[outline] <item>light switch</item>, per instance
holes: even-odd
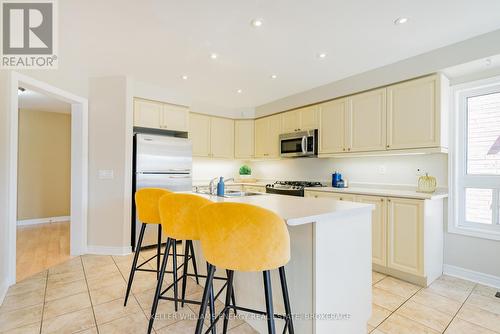
[[[98,178],[101,179],[113,179],[114,177],[114,171],[112,170],[99,170],[98,173]]]

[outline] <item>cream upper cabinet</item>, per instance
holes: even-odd
[[[210,142],[211,138],[210,131],[210,117],[206,115],[191,113],[190,116],[190,120],[189,124],[190,128],[189,133],[189,137],[192,142],[192,148],[193,156],[204,157],[209,157],[211,153],[210,148]]]
[[[282,132],[285,133],[315,129],[319,128],[319,109],[317,105],[313,105],[315,106],[311,106],[298,109],[283,113],[282,116]]]
[[[189,108],[160,102],[134,98],[134,126],[139,127],[178,131],[188,131],[189,123]]]
[[[291,110],[293,111],[289,111],[282,114],[282,128],[284,133],[288,133],[292,132],[299,131],[300,127],[300,111],[298,110]]]
[[[347,99],[339,99],[323,103],[319,105],[319,154],[332,153],[340,153],[346,151],[346,131],[347,126],[346,121]]]
[[[211,156],[215,158],[219,158],[230,159],[234,157],[234,120],[225,118],[211,117],[210,119],[211,123],[210,128],[210,132]]]
[[[189,128],[189,109],[185,107],[175,105],[167,104],[163,104],[162,117],[162,128],[167,130],[188,132]]]
[[[255,135],[254,130],[255,132],[255,120],[235,120],[235,138],[234,142],[235,148],[235,158],[240,159],[246,159],[253,158],[255,153],[254,151],[255,145],[254,137]]]
[[[447,83],[447,79],[439,75],[435,75],[390,86],[387,89],[387,145],[388,149],[399,149],[447,146],[446,116],[447,112],[444,105],[447,98],[444,93],[446,89],[441,87]]]
[[[386,217],[387,213],[386,198],[374,196],[363,196],[359,195],[355,197],[357,202],[365,203],[374,205],[374,209],[372,212],[372,262],[382,266],[387,266],[387,221]]]
[[[163,104],[159,102],[152,101],[140,99],[135,98],[134,101],[134,126],[139,127],[161,129],[162,121],[162,114]]]
[[[384,88],[355,95],[348,97],[347,138],[347,151],[358,152],[386,150],[386,89]]]
[[[388,198],[388,256],[388,267],[394,269],[408,273],[422,276],[424,272],[423,254],[424,250],[423,236],[424,230],[424,205],[422,200],[417,200],[397,198]]]
[[[255,121],[255,156],[261,158],[279,158],[279,136],[282,132],[282,122],[281,115],[276,115],[260,118]]]

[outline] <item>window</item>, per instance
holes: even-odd
[[[455,124],[456,128],[456,141],[453,147],[452,171],[453,189],[451,201],[454,213],[451,228],[452,232],[456,232],[500,240],[500,99],[500,77],[498,79],[474,84],[470,84],[456,92],[457,111]]]

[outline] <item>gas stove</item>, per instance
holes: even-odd
[[[279,194],[295,196],[304,197],[304,188],[313,187],[320,187],[324,186],[319,182],[299,181],[277,181],[273,184],[266,185],[266,193]]]

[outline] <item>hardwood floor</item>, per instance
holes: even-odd
[[[18,282],[50,267],[70,259],[70,222],[59,222],[57,223],[52,223],[23,226],[17,227],[17,238],[16,273]]]

